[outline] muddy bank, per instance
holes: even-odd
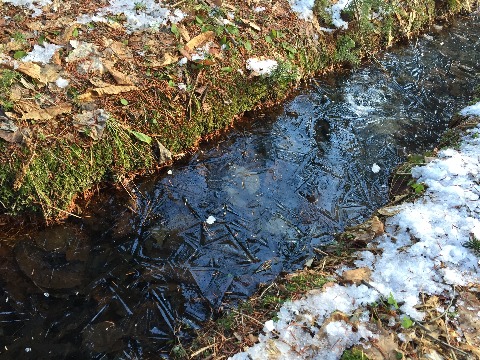
[[[439,31],[453,15],[475,9],[475,1],[382,2],[371,0],[332,3],[316,0],[311,8],[302,8],[300,2],[187,1],[176,4],[140,2],[129,7],[116,0],[78,7],[72,2],[51,2],[43,8],[33,4],[29,9],[15,6],[15,1],[5,2],[0,12],[0,21],[6,30],[1,39],[0,54],[0,104],[2,108],[0,135],[0,212],[6,214],[36,212],[51,220],[82,212],[73,204],[78,197],[88,198],[94,185],[106,181],[124,185],[134,174],[152,172],[195,147],[201,139],[230,125],[236,116],[260,105],[267,106],[281,100],[303,79],[344,66],[353,66],[400,41],[409,40],[431,24]]]

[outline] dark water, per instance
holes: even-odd
[[[157,358],[168,352],[177,339],[184,336],[227,302],[245,298],[261,283],[269,282],[281,272],[300,268],[312,255],[312,248],[331,240],[334,233],[363,220],[387,200],[389,172],[410,152],[417,152],[433,146],[452,115],[468,102],[480,70],[480,27],[477,16],[461,20],[447,33],[433,33],[408,47],[384,56],[379,62],[348,74],[316,80],[315,84],[274,112],[237,125],[236,129],[213,145],[206,145],[187,162],[171,168],[171,173],[137,183],[134,190],[123,196],[102,195],[80,219],[72,219],[62,225],[34,233],[19,233],[13,246],[6,239],[0,242],[0,358],[71,358],[122,359]],[[381,169],[377,172],[371,171],[374,164]]]

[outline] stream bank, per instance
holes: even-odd
[[[75,198],[90,198],[94,186],[106,181],[124,185],[136,174],[150,173],[196,148],[200,140],[229,126],[235,117],[252,108],[277,103],[293,90],[300,80],[344,66],[353,66],[400,41],[409,40],[431,25],[439,30],[453,15],[474,10],[476,1],[409,1],[404,2],[365,0],[333,2],[322,0],[311,2],[213,1],[183,1],[175,7],[167,2],[160,4],[144,2],[126,5],[118,1],[79,7],[70,2],[46,1],[44,7],[27,2],[30,8],[23,8],[13,0],[3,2],[0,21],[7,30],[1,40],[1,65],[0,104],[3,109],[0,134],[0,213],[13,215],[32,212],[40,214],[48,221],[64,218],[70,215],[81,216],[81,210],[75,206]]]
[[[304,269],[281,276],[270,284],[265,284],[251,297],[237,307],[228,307],[223,315],[200,330],[193,344],[180,343],[171,350],[175,359],[286,359],[373,360],[396,359],[480,359],[480,276],[480,240],[478,166],[480,127],[480,102],[462,110],[462,115],[456,115],[434,152],[414,156],[407,162],[399,166],[392,176],[390,187],[397,189],[386,206],[377,210],[369,221],[353,227],[338,235],[336,242],[315,249],[318,257],[306,263]]]

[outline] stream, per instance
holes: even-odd
[[[314,256],[313,248],[329,242],[347,226],[361,223],[388,200],[388,181],[391,171],[410,154],[433,148],[453,115],[470,102],[480,74],[480,23],[478,14],[460,19],[446,31],[431,31],[413,43],[386,54],[371,64],[349,72],[316,79],[293,99],[276,108],[236,123],[233,130],[211,143],[204,144],[193,156],[152,177],[136,180],[132,190],[121,194],[104,193],[95,198],[81,219],[71,218],[63,224],[35,231],[20,231],[14,236],[0,237],[0,358],[43,359],[137,359],[166,357],[178,338],[189,337],[189,329],[199,327],[223,306],[247,298],[262,283],[268,283],[280,274],[300,268]]]

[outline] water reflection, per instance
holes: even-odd
[[[347,225],[360,222],[387,199],[387,175],[407,154],[433,145],[453,113],[468,101],[480,68],[480,26],[477,19],[471,19],[446,34],[436,34],[409,47],[385,56],[380,62],[346,75],[317,80],[316,84],[280,109],[278,116],[268,115],[253,122],[243,123],[216,145],[205,146],[186,164],[172,168],[172,173],[138,183],[135,190],[123,198],[110,198],[105,194],[95,205],[88,217],[34,234],[21,235],[13,249],[2,243],[0,247],[0,331],[2,356],[28,358],[146,358],[168,352],[176,337],[185,336],[186,329],[196,326],[225,302],[246,297],[261,283],[270,281],[280,273],[300,267],[312,254],[312,247],[330,241],[333,234]],[[378,172],[371,171],[375,163],[379,168]]]

